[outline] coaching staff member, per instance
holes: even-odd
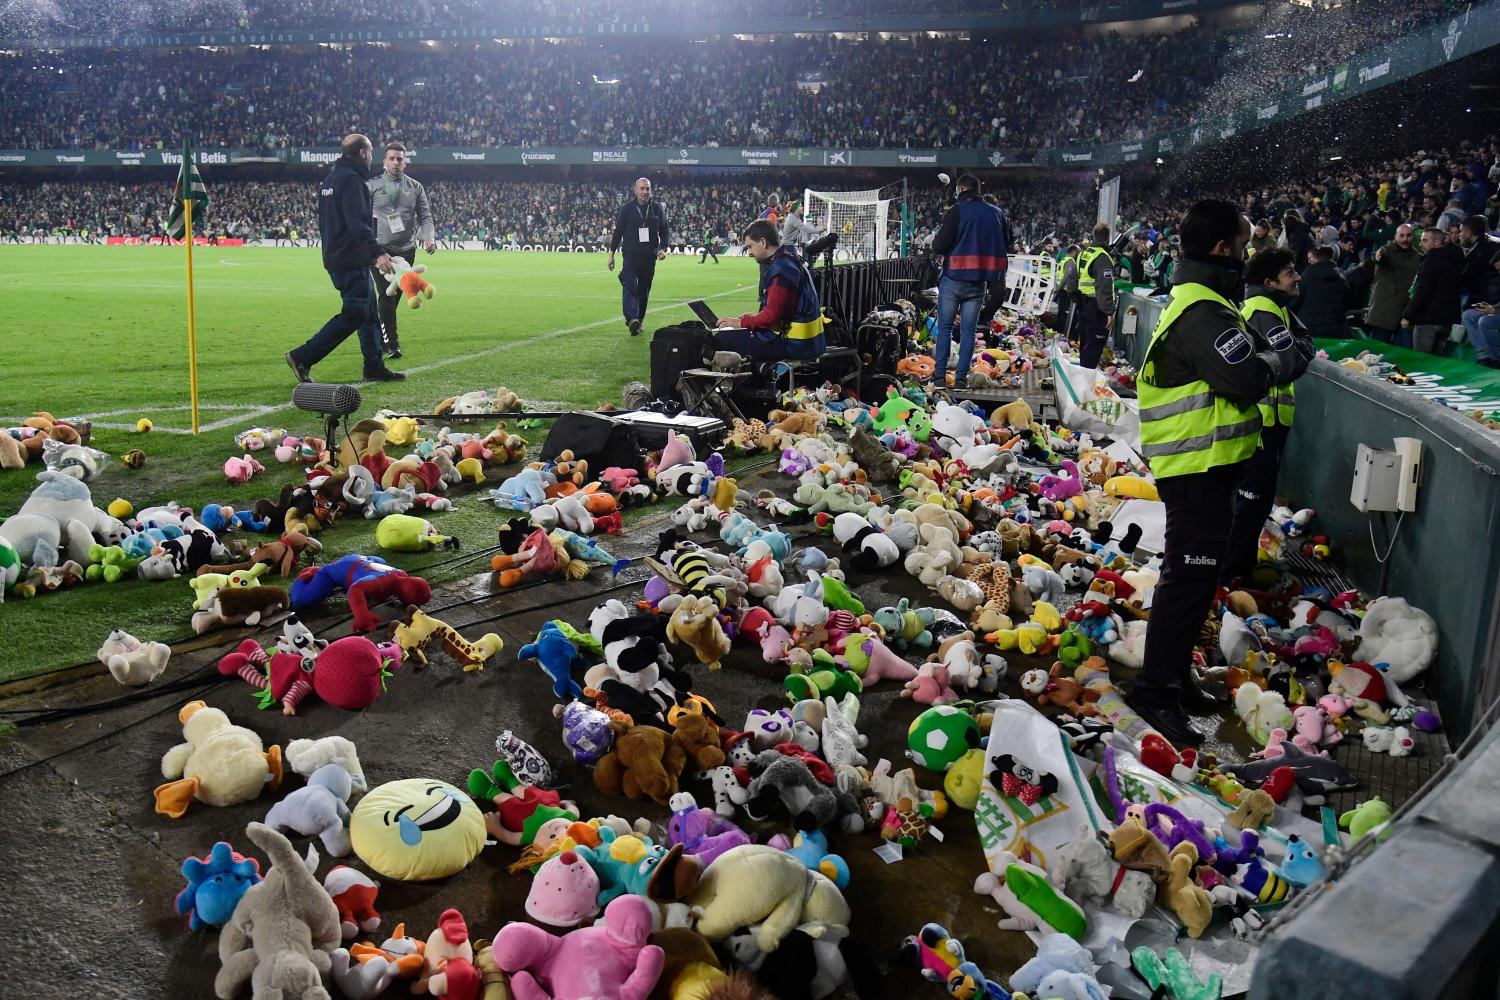
[[[664,259],[668,238],[668,225],[663,209],[651,200],[652,187],[650,179],[641,177],[634,184],[634,198],[622,206],[617,215],[610,243],[607,265],[609,270],[614,271],[616,250],[623,249],[624,259],[619,276],[622,287],[622,305],[625,322],[632,336],[640,334],[657,261]]]
[[[399,142],[388,142],[385,148],[383,174],[367,181],[372,197],[377,242],[387,255],[404,259],[408,265],[413,264],[419,242],[429,255],[437,249],[433,220],[424,186],[406,174],[407,159],[405,145]],[[383,350],[392,359],[401,357],[397,331],[397,307],[400,297],[386,294],[387,285],[378,272],[372,270],[383,334]]]
[[[399,381],[406,376],[386,368],[380,349],[380,325],[371,268],[387,274],[392,268],[389,256],[380,250],[375,236],[370,191],[366,184],[372,165],[372,144],[363,134],[349,134],[341,143],[341,154],[320,186],[318,204],[323,264],[343,300],[343,309],[328,321],[309,341],[287,353],[285,358],[300,381],[311,381],[310,369],[330,353],[352,333],[357,331],[364,361],[363,378],[368,381]]]

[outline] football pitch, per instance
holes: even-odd
[[[93,421],[93,446],[112,455],[103,472],[89,483],[97,507],[121,496],[139,508],[172,500],[196,508],[210,502],[244,504],[275,493],[301,470],[264,456],[267,471],[241,487],[227,485],[221,466],[235,451],[234,434],[251,425],[283,427],[295,434],[321,434],[321,419],[289,405],[294,378],[282,356],[317,330],[340,305],[315,248],[195,248],[200,427],[197,437],[190,430],[183,248],[12,245],[0,247],[0,267],[18,280],[4,338],[10,358],[0,394],[0,426],[10,426],[35,410]],[[629,338],[620,315],[620,286],[602,254],[526,253],[443,250],[423,258],[436,295],[417,310],[400,307],[399,328],[404,357],[390,365],[409,374],[405,383],[362,384],[362,417],[384,407],[407,413],[429,411],[441,399],[469,390],[507,385],[535,408],[591,407],[618,400],[626,382],[649,379],[649,330],[692,317],[685,302],[704,297],[722,315],[755,309],[757,270],[745,257],[700,265],[696,257],[670,257],[658,264],[644,336]],[[67,592],[0,603],[0,682],[88,661],[111,628],[124,628],[143,640],[173,641],[190,633],[191,593],[182,581],[150,584],[133,578],[116,584],[89,583]],[[475,547],[491,544],[497,516],[471,496],[434,520]],[[320,382],[357,382],[362,370],[353,335],[312,373]],[[330,555],[373,550],[373,521],[339,524],[323,535]],[[14,513],[35,486],[39,462],[21,471],[0,471],[0,515]],[[412,571],[446,556],[432,554],[391,560]],[[133,448],[146,452],[146,464],[132,471],[119,460]],[[155,425],[148,435],[133,430],[143,416]],[[536,445],[545,429],[521,430]]]

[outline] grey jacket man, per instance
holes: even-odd
[[[435,229],[424,185],[405,174],[398,180],[383,172],[367,181],[372,198],[377,241],[383,250],[391,252],[412,250],[419,242],[435,240]]]

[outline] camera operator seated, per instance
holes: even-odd
[[[781,245],[777,227],[767,220],[758,220],[746,228],[743,239],[746,252],[760,263],[759,312],[722,320],[714,336],[715,348],[735,352],[750,359],[763,361],[811,359],[819,357],[825,352],[824,322],[818,297],[812,277],[805,264],[797,255]]]

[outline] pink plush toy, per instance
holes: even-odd
[[[224,465],[224,472],[228,482],[238,485],[248,483],[254,474],[265,471],[264,466],[248,453],[241,458],[229,458]]]
[[[656,470],[658,476],[675,466],[694,462],[696,457],[690,441],[686,438],[678,435],[673,431],[669,429],[667,442],[662,452],[661,458]]]
[[[1081,478],[1076,464],[1069,459],[1061,464],[1068,476],[1047,475],[1041,478],[1039,485],[1040,493],[1049,500],[1060,501],[1079,495],[1083,492]]]
[[[1289,741],[1305,754],[1328,757],[1327,752],[1318,749],[1317,745],[1299,731],[1294,735],[1289,734],[1285,729],[1278,727],[1271,730],[1266,748],[1249,755],[1257,759],[1267,759],[1278,758],[1284,756],[1283,741]]]
[[[760,643],[763,659],[766,663],[779,663],[785,661],[787,652],[793,645],[791,634],[782,626],[763,608],[752,608],[742,619],[738,633],[751,638]]]
[[[1293,712],[1297,733],[1316,746],[1331,746],[1341,741],[1343,736],[1326,710],[1319,706],[1304,706],[1297,707]]]
[[[592,866],[572,850],[566,850],[545,862],[537,872],[524,904],[527,915],[540,923],[571,929],[598,912],[599,879]]]
[[[510,986],[515,1000],[646,1000],[661,974],[664,962],[663,949],[647,942],[653,926],[653,905],[643,897],[627,894],[615,898],[605,909],[601,923],[558,937],[530,924],[509,923],[496,933],[491,954],[499,968],[511,976]]]
[[[844,641],[842,655],[838,658],[841,664],[859,674],[863,685],[867,687],[885,680],[899,681],[905,683],[918,677],[919,672],[916,667],[894,652],[875,635],[861,631],[848,636]],[[862,673],[859,666],[862,660],[865,664]]]
[[[612,492],[619,493],[638,485],[640,481],[639,476],[636,470],[613,466],[604,470],[600,475],[600,479],[608,488]]]
[[[333,706],[353,711],[365,708],[377,698],[383,689],[385,664],[398,665],[402,659],[402,653],[394,643],[375,644],[363,636],[348,636],[332,642],[318,654],[312,680],[314,690],[321,699]]]
[[[929,662],[923,664],[919,669],[916,677],[906,682],[902,691],[902,697],[927,705],[950,704],[959,700],[959,696],[950,685],[950,674],[947,666],[940,662]]]

